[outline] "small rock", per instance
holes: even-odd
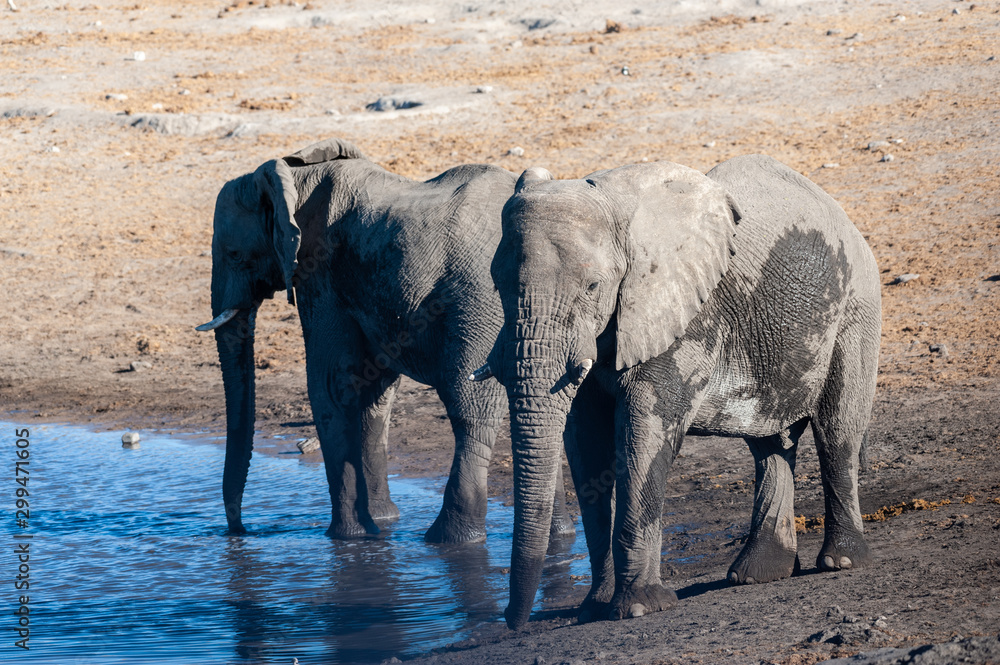
[[[884,154],[880,160],[882,162],[890,162],[894,161],[894,156],[890,154]]]
[[[885,617],[880,617],[873,622],[873,626],[880,629],[884,629],[888,627]]]
[[[905,284],[911,281],[918,279],[920,276],[920,274],[915,274],[908,273],[897,276],[890,284]]]
[[[621,74],[625,76],[630,76],[630,71],[627,65],[624,65],[621,70]]]
[[[433,24],[436,23],[436,19],[432,17],[425,19],[425,23],[429,24]]]
[[[190,95],[192,94],[190,90],[188,89],[183,89],[178,92],[179,95],[184,96]]]
[[[480,94],[488,94],[492,92],[493,88],[492,86],[484,85],[476,87],[475,93]]]
[[[843,612],[839,606],[832,606],[828,611],[826,616],[828,619],[832,619],[843,616]]]
[[[146,361],[134,361],[130,363],[130,370],[134,372],[139,372],[147,370],[152,368],[152,364]]]
[[[852,624],[860,622],[861,617],[854,615],[845,615],[842,621],[843,623]]]
[[[948,350],[946,345],[942,344],[929,344],[928,350],[932,353],[938,354],[943,357],[947,357],[949,355]]]
[[[832,162],[828,163],[824,163],[821,168],[830,169],[839,168],[839,163]]]
[[[901,138],[894,138],[889,140],[890,143],[895,144],[902,144],[905,140]]]
[[[864,37],[863,33],[857,32],[846,38],[846,40],[858,41],[862,40]]]
[[[400,98],[388,97],[382,97],[374,102],[367,105],[365,110],[382,112],[415,108],[423,105],[422,102]]]
[[[831,36],[838,35],[842,33],[842,30],[838,29],[830,29],[826,31],[826,36]]]
[[[133,60],[136,61],[144,61],[146,58],[146,54],[142,51],[135,51],[133,55]]]
[[[326,115],[335,116],[339,116],[341,115],[340,111],[339,111],[335,109],[327,109],[325,112]]]
[[[906,18],[904,15],[897,15],[891,20],[894,22],[905,22]]]
[[[961,13],[959,9],[957,8],[953,8],[952,13],[954,15],[958,15]]]
[[[162,110],[165,106],[161,103],[154,103],[151,107],[152,110]]]
[[[61,152],[59,147],[55,146],[51,146],[45,149],[48,152],[56,153],[60,153]]]
[[[703,144],[703,147],[707,148],[711,148],[715,147],[716,143],[715,141],[710,141]]]
[[[875,141],[869,142],[867,147],[869,151],[875,151],[881,148],[888,147],[890,142],[881,140],[879,141]]]
[[[128,432],[122,435],[121,440],[123,444],[134,444],[140,442],[140,435],[135,432]]]
[[[118,93],[109,93],[105,95],[105,100],[124,101],[128,101],[128,96],[124,94]]]
[[[534,661],[534,665],[546,665],[546,663],[545,659],[541,656],[536,656],[536,657]]]
[[[525,153],[524,149],[519,146],[515,146],[507,151],[507,155],[518,157],[522,157]]]
[[[302,454],[309,454],[315,452],[320,449],[320,443],[317,437],[312,437],[305,440],[298,442],[297,445]]]

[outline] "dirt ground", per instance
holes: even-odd
[[[805,440],[796,474],[802,574],[764,586],[730,587],[723,579],[750,522],[752,460],[741,441],[690,439],[672,471],[663,570],[683,601],[676,610],[626,621],[576,625],[572,587],[545,590],[562,610],[539,614],[522,633],[501,626],[424,658],[424,662],[810,663],[885,647],[905,647],[997,633],[1000,623],[1000,271],[1000,60],[1000,2],[725,0],[460,3],[314,0],[307,3],[235,0],[17,3],[0,9],[0,272],[6,289],[0,316],[0,410],[11,419],[85,423],[108,429],[224,430],[224,405],[213,337],[193,330],[209,318],[211,220],[215,194],[225,181],[325,137],[345,137],[389,169],[422,180],[458,163],[489,162],[516,172],[537,164],[564,178],[637,161],[669,159],[704,171],[736,154],[765,152],[807,175],[836,198],[869,241],[883,274],[883,342],[871,446],[862,480],[862,507],[876,563],[868,569],[815,575],[823,509],[815,449]],[[259,437],[312,435],[296,310],[278,298],[260,309],[257,340]],[[450,432],[434,392],[408,381],[398,401],[390,445],[392,469],[405,475],[444,476],[451,458]],[[510,443],[499,441],[491,470],[491,493],[510,497]]]

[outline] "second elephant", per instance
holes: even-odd
[[[793,504],[793,471],[798,438],[811,425],[818,449],[826,504],[825,539],[816,561],[821,570],[863,566],[871,557],[864,539],[858,494],[859,449],[867,431],[875,387],[880,336],[880,286],[873,254],[841,208],[815,184],[773,159],[756,155],[731,159],[705,174],[666,161],[598,172],[580,180],[558,181],[542,169],[529,169],[520,178],[516,194],[503,209],[503,236],[491,268],[504,307],[505,325],[480,377],[493,374],[505,385],[510,403],[514,475],[515,523],[507,623],[515,628],[527,621],[539,581],[560,451],[565,443],[582,512],[594,580],[580,617],[624,618],[662,610],[676,603],[676,595],[660,582],[661,522],[667,474],[686,433],[738,437],[746,440],[757,464],[751,535],[728,574],[732,582],[768,581],[793,574],[797,559]]]
[[[455,452],[441,511],[425,537],[433,542],[466,542],[485,538],[486,470],[507,403],[499,386],[468,383],[465,378],[490,348],[502,324],[501,305],[489,277],[489,263],[500,237],[500,212],[516,184],[514,174],[486,164],[458,166],[422,183],[383,170],[348,142],[332,139],[260,166],[256,171],[226,183],[217,197],[212,246],[212,321],[198,329],[215,331],[225,390],[227,426],[223,495],[230,532],[242,532],[242,498],[250,463],[255,421],[254,321],[258,305],[278,291],[287,291],[290,303],[296,300],[305,342],[308,393],[324,458],[332,505],[331,537],[352,537],[379,532],[375,521],[399,515],[389,495],[386,475],[389,416],[401,374],[434,387],[443,402],[455,435]],[[562,496],[556,500],[553,531],[572,531]]]

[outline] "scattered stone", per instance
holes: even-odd
[[[840,164],[835,162],[832,162],[828,163],[824,163],[821,168],[830,169],[839,168]]]
[[[614,21],[610,19],[606,19],[605,34],[619,33],[623,31],[624,27],[621,23]]]
[[[857,32],[846,38],[846,40],[855,41],[859,41],[863,40],[864,36],[863,33]]]
[[[139,61],[144,61],[146,58],[146,54],[142,51],[135,51],[133,55],[133,60],[138,62]]]
[[[131,449],[135,449],[139,448],[140,434],[133,432],[129,432],[124,434],[123,434],[121,439],[123,448]]]
[[[711,148],[715,147],[716,143],[715,141],[710,141],[703,144],[704,149],[705,148]]]
[[[1000,638],[993,636],[967,638],[936,645],[923,645],[911,648],[882,648],[866,653],[825,661],[823,665],[896,665],[900,663],[918,663],[922,665],[951,665],[957,663],[986,663],[1000,661]]]
[[[894,138],[889,140],[890,143],[895,144],[902,144],[905,140],[901,138]]]
[[[425,23],[429,24],[433,24],[436,23],[436,19],[432,17],[425,19]]]
[[[630,71],[627,65],[624,65],[621,70],[621,74],[625,76],[630,76]]]
[[[525,152],[523,148],[519,146],[515,146],[507,151],[507,155],[518,157],[522,157]]]
[[[894,156],[890,154],[884,154],[880,160],[882,162],[890,162],[894,161]]]
[[[190,95],[192,94],[190,90],[188,89],[183,89],[178,92],[179,95],[184,96]]]
[[[836,629],[827,629],[814,634],[808,638],[808,642],[814,642],[835,644],[835,645],[844,643],[845,639],[843,635]]]
[[[957,8],[953,8],[952,13],[954,15],[958,15],[961,13],[959,9]]]
[[[154,103],[151,107],[152,110],[162,110],[165,106],[161,103]]]
[[[932,353],[936,353],[943,357],[947,357],[949,354],[947,346],[943,344],[929,344],[928,350]]]
[[[908,273],[897,276],[890,284],[905,284],[911,281],[918,279],[920,276],[920,274],[915,274]]]
[[[326,109],[325,112],[326,115],[335,116],[339,116],[342,114],[336,109]]]
[[[890,142],[882,140],[877,141],[869,142],[867,147],[869,151],[875,151],[881,148],[888,147]]]
[[[488,85],[484,85],[482,86],[478,86],[475,91],[476,94],[487,94],[492,93],[493,87]]]
[[[842,30],[838,29],[830,29],[826,31],[826,35],[829,36],[833,36],[837,35],[842,34]]]
[[[48,152],[56,153],[60,153],[61,151],[59,147],[55,146],[51,146],[45,149]]]
[[[423,105],[423,102],[408,99],[392,97],[382,97],[372,103],[366,105],[366,110],[380,112],[409,109],[418,107]]]
[[[105,100],[122,101],[128,101],[128,96],[124,94],[120,93],[109,93],[105,95]]]
[[[318,451],[320,448],[320,443],[317,437],[312,437],[296,443],[298,448],[302,454],[309,454]]]
[[[905,22],[906,18],[904,15],[897,15],[891,20],[894,22]]]
[[[146,361],[134,361],[130,363],[130,370],[133,372],[141,372],[152,368],[152,364]]]
[[[542,29],[549,27],[556,22],[556,18],[529,18],[527,19],[523,19],[519,22],[526,27],[530,31]]]

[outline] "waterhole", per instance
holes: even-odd
[[[30,649],[17,654],[18,661],[56,663],[293,663],[373,663],[423,652],[472,637],[486,625],[501,621],[507,599],[513,508],[490,502],[486,543],[449,547],[424,544],[422,535],[439,511],[444,482],[393,478],[389,485],[402,517],[376,538],[347,542],[326,538],[330,507],[323,465],[295,456],[255,454],[244,499],[244,520],[250,532],[245,536],[226,536],[220,489],[225,447],[216,443],[145,433],[139,450],[122,449],[118,432],[95,433],[76,426],[4,424],[8,499],[2,529],[7,554],[0,557],[0,574],[12,581],[19,570],[13,543],[30,542],[30,589],[17,591],[8,583],[0,601],[13,610],[21,593],[29,597]],[[565,551],[550,555],[538,599],[564,596],[575,585],[590,585],[583,533]],[[19,529],[14,520],[14,431],[29,428],[29,526]],[[0,629],[13,642],[18,617],[4,611]]]

